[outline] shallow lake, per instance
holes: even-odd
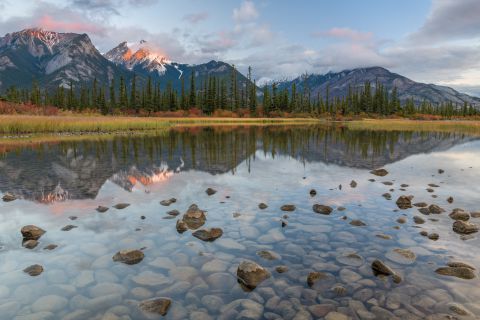
[[[449,215],[456,207],[472,213],[469,222],[480,225],[480,201],[480,138],[456,133],[364,131],[335,127],[309,126],[269,126],[265,127],[213,127],[179,128],[153,135],[100,138],[43,144],[25,147],[10,147],[0,155],[0,192],[13,195],[18,199],[0,203],[0,319],[153,319],[162,317],[140,311],[139,302],[156,297],[171,299],[166,319],[435,319],[480,319],[480,241],[477,233],[459,234],[452,230],[453,220]],[[192,236],[194,230],[178,233],[176,223],[193,203],[206,212],[206,223],[199,228],[222,228],[223,235],[210,243]],[[271,276],[248,291],[237,280],[237,267],[246,259],[264,267]],[[466,263],[475,268],[473,280],[435,273],[453,261]],[[32,250],[22,246],[21,227],[34,224],[46,231]],[[411,203],[435,204],[446,211],[439,214],[420,213],[418,206],[400,210],[395,201],[402,196],[413,196]],[[145,258],[137,264],[128,265],[112,259],[116,252],[127,249],[141,249]],[[398,284],[390,276],[374,274],[371,265],[378,258],[402,279]],[[330,206],[333,210],[329,215],[316,213],[311,209],[315,204]],[[22,270],[36,264],[43,266],[42,274],[31,276]],[[385,176],[373,175],[370,171],[379,167],[389,171]],[[281,211],[284,204],[294,204],[295,211]],[[159,203],[170,198],[177,199],[167,207]],[[317,280],[307,284],[309,274],[317,275]],[[172,209],[181,212],[177,217],[166,214]],[[130,204],[124,209],[112,208],[119,203]],[[109,207],[107,212],[96,212],[98,206]],[[207,187],[216,190],[211,196],[206,193]],[[77,227],[66,231],[61,229],[69,225]],[[438,233],[438,239],[426,236]],[[269,206],[259,209],[260,202]]]

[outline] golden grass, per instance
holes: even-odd
[[[480,135],[480,121],[456,120],[443,120],[429,121],[419,120],[397,119],[367,119],[363,120],[346,122],[344,123],[350,130],[366,130],[389,131],[411,131],[434,132],[443,132],[462,133],[476,135]]]
[[[15,115],[5,115],[0,117],[0,133],[10,135],[41,133],[73,133],[88,132],[90,133],[103,132],[135,131],[156,130],[178,125],[244,125],[277,124],[313,123],[318,121],[317,119],[307,118],[227,118],[204,117],[186,118],[127,117],[93,116],[37,116]]]

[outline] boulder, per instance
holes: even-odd
[[[120,262],[129,265],[133,265],[138,263],[142,261],[144,257],[144,253],[142,251],[138,250],[122,250],[118,252],[111,258],[116,262]]]
[[[208,241],[210,242],[215,240],[223,235],[223,230],[220,228],[211,228],[209,229],[203,229],[193,232],[193,236],[203,241]]]
[[[329,206],[318,204],[314,204],[312,208],[315,213],[327,215],[331,214],[333,210],[333,208]]]
[[[237,269],[237,279],[244,289],[248,290],[252,290],[256,288],[259,284],[270,277],[270,273],[266,269],[254,262],[250,261],[242,261]]]
[[[22,227],[21,231],[22,235],[25,240],[38,240],[46,231],[36,226],[32,225],[28,225],[23,227]]]

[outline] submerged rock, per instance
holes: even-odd
[[[348,224],[355,226],[366,226],[366,222],[365,224],[363,221],[357,219],[350,221],[350,223]]]
[[[206,241],[211,242],[219,238],[223,235],[223,230],[220,228],[212,228],[208,229],[204,229],[198,230],[193,233],[193,236],[203,241]]]
[[[353,179],[350,183],[350,187],[352,188],[356,188],[357,186],[357,182],[354,180]]]
[[[212,188],[207,188],[206,191],[205,191],[208,196],[214,195],[214,194],[218,191]]]
[[[61,230],[62,231],[69,231],[75,228],[79,228],[77,226],[73,225],[68,225],[64,226]]]
[[[445,210],[437,205],[433,204],[431,204],[428,208],[430,213],[433,214],[441,214],[441,213],[445,212]]]
[[[457,220],[468,221],[470,218],[470,214],[462,209],[456,208],[449,214],[450,219]]]
[[[277,266],[275,269],[277,273],[284,273],[288,271],[288,267],[286,266]]]
[[[383,196],[381,197],[383,197],[387,200],[391,200],[392,199],[392,195],[389,193],[385,193],[381,195]]]
[[[413,219],[416,224],[424,224],[425,222],[425,220],[419,216],[414,216]]]
[[[296,210],[296,206],[292,204],[284,204],[286,205],[282,205],[280,209],[283,211],[287,211],[289,212],[294,211]]]
[[[16,196],[10,193],[7,193],[3,195],[2,200],[5,202],[9,202],[13,201],[17,199]]]
[[[243,285],[244,289],[251,290],[255,289],[259,284],[270,277],[270,273],[266,269],[254,262],[250,261],[244,261],[240,263],[237,269],[237,278],[239,282]]]
[[[176,198],[171,198],[167,200],[164,200],[160,201],[160,204],[163,206],[169,206],[177,201]]]
[[[28,249],[33,249],[38,246],[38,241],[36,240],[31,239],[24,241],[22,244],[22,246]]]
[[[188,209],[186,213],[184,214],[182,219],[190,229],[197,229],[203,225],[205,223],[206,219],[205,213],[202,209],[201,211],[196,204],[192,204]]]
[[[131,205],[127,203],[120,203],[113,206],[113,207],[119,210],[121,210],[126,208]]]
[[[451,204],[452,203],[454,202],[454,198],[450,196],[450,197],[447,198],[446,201]]]
[[[452,276],[463,279],[473,279],[476,277],[475,272],[474,273],[475,268],[467,264],[459,262],[450,262],[447,267],[442,267],[435,270],[436,273],[442,275],[448,276]]]
[[[372,262],[371,268],[376,276],[379,275],[392,276],[393,281],[396,283],[400,283],[402,279],[401,278],[401,277],[394,272],[391,268],[386,265],[381,261],[377,259]]]
[[[96,209],[96,211],[100,213],[104,213],[109,210],[109,208],[104,206],[98,206]]]
[[[157,298],[154,298],[142,301],[139,304],[139,309],[147,313],[159,314],[159,315],[163,316],[167,315],[169,309],[171,305],[171,300],[167,298],[159,297],[155,297]]]
[[[55,244],[50,244],[48,245],[43,248],[44,250],[48,250],[50,251],[55,249],[59,246]]]
[[[36,276],[40,275],[43,271],[44,270],[42,266],[37,264],[33,265],[32,265],[24,269],[23,271],[31,276]]]
[[[329,206],[325,205],[318,204],[314,204],[312,208],[315,213],[327,215],[331,214],[333,210],[333,208]]]
[[[424,202],[420,202],[412,204],[416,207],[424,208],[428,206],[428,204]]]
[[[309,287],[313,287],[316,282],[322,279],[324,279],[328,277],[325,273],[319,272],[310,272],[307,277],[307,283]]]
[[[179,215],[181,213],[177,210],[170,210],[172,211],[168,211],[167,214],[168,215],[172,216],[174,217]]]
[[[262,210],[268,208],[268,205],[264,203],[261,203],[257,206],[260,207],[258,208]]]
[[[399,208],[403,210],[407,209],[412,208],[411,200],[411,196],[401,196],[397,199],[396,203]]]
[[[458,220],[453,223],[453,231],[460,234],[469,234],[478,232],[479,230],[478,226],[472,223],[467,222],[460,220]]]
[[[25,240],[38,240],[42,235],[46,233],[46,231],[36,226],[32,225],[28,225],[23,227],[22,226],[21,233],[22,235]]]
[[[388,173],[388,171],[382,168],[381,169],[377,169],[370,171],[370,173],[377,176],[381,176],[382,177],[387,175]]]
[[[480,211],[475,211],[477,212],[471,212],[470,214],[472,218],[480,218]]]
[[[268,260],[275,260],[280,258],[280,256],[274,252],[266,250],[260,250],[262,251],[257,251],[257,255],[262,258]]]
[[[416,259],[416,257],[415,253],[408,249],[407,249],[396,248],[386,254],[386,257],[391,260],[397,263],[406,265],[414,263]]]
[[[122,250],[118,252],[111,258],[116,262],[120,262],[128,265],[132,265],[136,264],[140,262],[144,259],[144,254],[142,251],[138,250]]]
[[[432,234],[428,234],[428,238],[431,240],[436,241],[439,239],[439,235],[436,233],[430,233]]]

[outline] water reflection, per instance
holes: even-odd
[[[465,135],[452,133],[352,131],[342,127],[312,126],[302,127],[213,127],[185,128],[177,129],[155,136],[125,136],[102,140],[92,140],[52,143],[33,147],[26,147],[4,153],[0,160],[0,191],[11,193],[19,197],[46,203],[62,200],[95,198],[106,181],[110,181],[127,190],[164,182],[180,171],[197,170],[215,174],[230,172],[234,174],[239,164],[245,161],[250,168],[257,151],[262,151],[264,155],[277,156],[288,156],[305,163],[320,162],[348,167],[370,169],[398,161],[414,154],[445,150],[457,144],[473,140]]]

